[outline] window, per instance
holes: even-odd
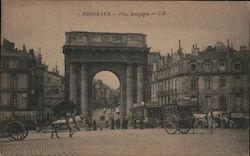
[[[59,94],[59,89],[55,89],[54,93],[55,91],[55,94]]]
[[[100,121],[105,121],[105,116],[103,115],[100,116]]]
[[[16,109],[17,107],[17,99],[16,95],[13,95],[12,99],[13,101],[12,100],[13,104],[13,108]]]
[[[206,89],[210,89],[211,85],[210,87],[210,79],[205,79],[205,87]]]
[[[220,99],[220,110],[222,111],[226,111],[226,97],[225,96],[221,96]]]
[[[220,62],[219,65],[219,69],[220,71],[224,71],[226,69],[225,62]]]
[[[11,80],[10,79],[11,85],[10,83],[11,87],[12,88],[15,90],[17,87],[17,76],[16,75],[12,75]]]
[[[170,104],[170,95],[168,95],[167,99],[167,103]]]
[[[205,72],[209,72],[211,69],[211,65],[209,63],[205,63],[204,66],[204,70]]]
[[[197,80],[193,79],[192,81],[191,79],[191,88],[192,90],[196,90],[197,88]]]
[[[205,99],[206,108],[208,109],[212,108],[211,96],[206,96]]]
[[[234,90],[237,90],[241,88],[242,87],[241,82],[241,78],[237,76],[237,77],[234,78]]]
[[[219,84],[220,88],[227,86],[226,85],[226,80],[223,78],[219,80]]]
[[[191,71],[196,71],[197,69],[196,68],[196,64],[191,64]]]
[[[18,68],[18,61],[14,59],[10,59],[9,62],[9,68],[14,69]]]
[[[240,94],[236,94],[235,97],[235,107],[234,111],[237,112],[242,112],[243,108],[242,107],[241,99],[242,99]]]
[[[191,101],[192,101],[195,102],[193,101],[197,102],[197,98],[198,100],[197,95],[192,95],[191,97]]]
[[[241,67],[240,63],[235,63],[234,65],[234,69],[235,71],[239,71],[241,68]]]

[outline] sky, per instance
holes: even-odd
[[[65,32],[74,31],[105,32],[142,33],[147,35],[147,45],[151,48],[151,52],[160,52],[164,55],[173,49],[175,51],[178,47],[178,41],[180,38],[182,47],[186,53],[189,53],[194,43],[196,43],[200,49],[204,49],[209,45],[214,45],[218,41],[222,41],[226,44],[228,40],[233,43],[234,48],[238,49],[242,45],[249,46],[250,2],[198,2],[190,1],[186,2],[142,1],[124,1],[120,2],[114,1],[62,1],[14,0],[10,1],[6,0],[2,0],[1,19],[1,39],[6,38],[15,43],[16,48],[22,48],[23,44],[29,49],[33,49],[38,52],[41,47],[41,54],[45,63],[49,65],[49,69],[54,68],[56,63],[61,74],[64,74],[64,56],[62,52],[62,48],[65,42]],[[111,12],[112,16],[86,16],[86,13],[98,12]],[[131,13],[156,13],[156,15],[141,17],[134,15],[130,17]],[[113,82],[112,78],[108,77],[107,80]]]

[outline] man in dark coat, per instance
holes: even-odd
[[[143,118],[141,118],[140,123],[140,129],[143,129],[144,127],[143,122]]]
[[[93,120],[93,130],[97,130],[96,122],[97,121]]]
[[[119,117],[116,121],[116,125],[117,129],[120,129],[120,122]]]
[[[111,120],[111,129],[114,129],[114,123],[115,125],[114,121],[115,122],[113,117]]]

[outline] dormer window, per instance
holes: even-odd
[[[220,71],[224,71],[226,69],[225,62],[220,62],[219,65],[219,69]]]
[[[205,63],[204,66],[204,71],[207,72],[211,71],[211,67],[210,63]]]
[[[241,67],[241,64],[239,63],[235,63],[234,66],[234,70],[236,71],[240,71]]]
[[[195,64],[191,64],[191,71],[196,71],[197,69],[197,65]]]

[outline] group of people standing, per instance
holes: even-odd
[[[119,118],[115,120],[113,117],[111,120],[111,129],[115,129],[115,125],[116,127],[116,129],[121,129],[119,128],[124,129],[128,129],[128,120],[127,119],[123,119],[122,123],[122,127],[121,124],[121,122]],[[108,126],[107,127],[108,129]]]
[[[110,123],[109,125],[109,120],[106,120],[105,122],[106,128],[115,129],[128,129],[128,121],[127,119],[123,119],[122,122],[121,122],[119,118],[115,120],[114,118],[111,118]],[[88,121],[90,120],[85,120],[85,123],[86,131],[97,130],[97,124],[95,120],[93,120],[93,122]],[[104,126],[103,124],[99,124],[100,131],[101,130],[102,130]]]
[[[96,122],[94,119],[93,122],[88,121],[90,120],[85,120],[85,123],[86,131],[91,131],[93,128],[94,131],[98,129],[97,128]],[[100,129],[102,130],[102,126]]]

